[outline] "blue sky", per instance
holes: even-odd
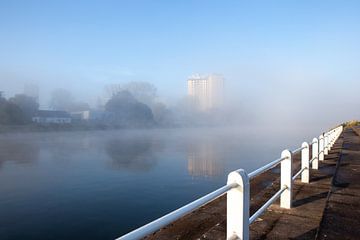
[[[106,84],[136,80],[153,82],[159,90],[159,94],[164,98],[179,97],[186,93],[186,78],[193,73],[222,73],[225,77],[229,93],[239,98],[242,103],[257,99],[274,98],[274,104],[279,104],[288,98],[292,104],[299,104],[304,99],[311,99],[324,90],[336,93],[343,99],[342,104],[360,100],[356,95],[360,87],[359,79],[360,35],[360,1],[180,1],[17,1],[0,1],[0,86],[10,95],[17,91],[21,91],[24,82],[34,82],[39,84],[43,93],[43,102],[47,101],[46,92],[55,87],[68,87],[80,98],[92,102],[95,96],[101,95]],[[306,89],[310,84],[316,87],[301,95],[301,89]],[[294,87],[299,87],[300,91],[293,91]],[[290,91],[291,95],[282,94]]]

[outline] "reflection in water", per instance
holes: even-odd
[[[50,154],[51,154],[51,159],[56,161],[59,162],[63,162],[63,163],[78,159],[75,154],[83,155],[84,151],[89,151],[90,148],[91,150],[91,146],[89,146],[89,138],[85,136],[79,137],[78,136],[71,138],[65,135],[56,136],[50,135],[49,139],[45,139],[47,143],[47,149]],[[49,140],[50,136],[52,138],[50,142]]]
[[[224,173],[224,164],[222,160],[218,151],[216,142],[207,140],[205,141],[200,141],[193,144],[189,146],[188,151],[188,171],[191,176],[202,176],[207,177],[218,176]]]
[[[150,169],[156,165],[156,159],[153,155],[153,148],[154,146],[150,138],[130,138],[119,138],[107,141],[105,148],[107,153],[112,159],[112,167],[116,169],[125,169],[141,171],[146,171]]]
[[[228,172],[239,167],[255,169],[277,156],[282,149],[281,144],[290,144],[300,142],[291,138],[284,140],[282,134],[264,131],[245,130],[221,129],[166,129],[162,130],[135,130],[39,133],[0,135],[0,193],[0,239],[15,240],[29,238],[38,240],[49,239],[49,233],[52,240],[65,239],[112,239],[193,200],[195,196],[201,196],[224,184]],[[254,146],[261,146],[261,151],[253,151]]]
[[[0,142],[0,167],[7,161],[12,161],[19,164],[26,164],[33,163],[38,160],[39,154],[39,146],[31,141],[27,141],[18,139],[1,139]]]

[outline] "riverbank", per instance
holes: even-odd
[[[260,216],[250,227],[250,239],[357,239],[360,233],[358,227],[360,223],[358,217],[359,204],[360,152],[360,126],[351,126],[346,128],[329,153],[321,163],[318,170],[311,170],[311,178],[308,184],[295,180],[293,187],[293,209],[281,209],[278,203],[272,204],[265,213]],[[144,239],[204,239],[213,240],[226,238],[226,195],[219,198],[149,236]],[[256,210],[279,189],[279,180],[276,176],[277,169],[273,169],[254,179],[251,183],[251,200],[250,215]],[[299,168],[299,154],[294,159],[297,166],[294,171]]]
[[[151,129],[156,127],[154,126],[131,127],[109,126],[110,125],[95,124],[49,124],[45,125],[35,124],[30,124],[26,125],[0,125],[0,134],[9,133],[30,133],[35,132],[33,133],[40,132],[65,132],[88,131],[111,130],[130,129]]]

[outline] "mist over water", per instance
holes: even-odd
[[[0,1],[0,239],[12,240],[19,239],[49,240],[72,239],[114,239],[220,187],[225,184],[229,172],[241,168],[251,171],[279,157],[282,150],[296,148],[338,124],[360,117],[360,73],[359,69],[360,37],[360,4],[356,1],[163,1],[26,1]],[[207,83],[195,88],[204,75],[209,77]],[[217,79],[220,84],[210,90],[210,79]],[[210,94],[217,97],[217,102],[211,101]],[[206,103],[203,109],[195,101]],[[187,83],[191,77],[193,81],[191,87]]]
[[[0,239],[17,239],[25,237],[29,239],[112,239],[161,216],[225,184],[227,175],[230,171],[240,168],[250,171],[278,157],[283,149],[298,147],[305,136],[310,136],[311,132],[297,131],[281,131],[265,128],[198,128],[194,129],[128,130],[107,131],[3,134],[0,137],[1,160],[0,167],[0,212]]]

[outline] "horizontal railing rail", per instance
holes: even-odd
[[[301,168],[292,178],[292,180],[295,180],[299,175],[300,177],[300,173],[301,175],[303,171],[309,168],[305,167],[303,168]]]
[[[280,207],[290,209],[292,206],[292,186],[295,179],[301,176],[301,182],[309,183],[310,179],[310,163],[312,169],[318,169],[319,161],[324,161],[324,156],[328,154],[334,144],[343,131],[343,126],[339,126],[325,133],[321,134],[318,138],[314,138],[310,143],[305,142],[298,148],[292,151],[286,150],[283,151],[280,158],[272,161],[265,165],[249,173],[242,169],[235,170],[228,175],[228,180],[227,184],[208,194],[188,204],[129,233],[117,238],[117,240],[127,240],[140,239],[149,235],[204,205],[227,193],[227,239],[241,239],[245,240],[249,239],[249,225],[252,223],[270,207],[276,200],[280,199]],[[250,200],[250,180],[263,173],[275,167],[280,164],[280,189],[249,218]],[[293,154],[301,153],[301,166],[299,171],[292,175]],[[310,145],[311,147],[311,155],[310,152]]]
[[[306,146],[302,147],[300,147],[292,151],[293,154],[295,154],[308,147]]]
[[[237,184],[228,184],[194,201],[168,214],[145,225],[135,230],[134,231],[117,239],[140,239],[167,225],[198,208],[222,195],[228,191]]]
[[[249,178],[252,179],[261,174],[273,168],[278,165],[281,161],[285,160],[288,157],[284,157],[275,160],[259,168],[248,174]],[[238,171],[241,169],[237,170]]]
[[[270,205],[274,203],[287,188],[287,186],[283,186],[280,190],[275,193],[265,204],[261,207],[250,217],[249,222],[250,224],[254,222]]]

